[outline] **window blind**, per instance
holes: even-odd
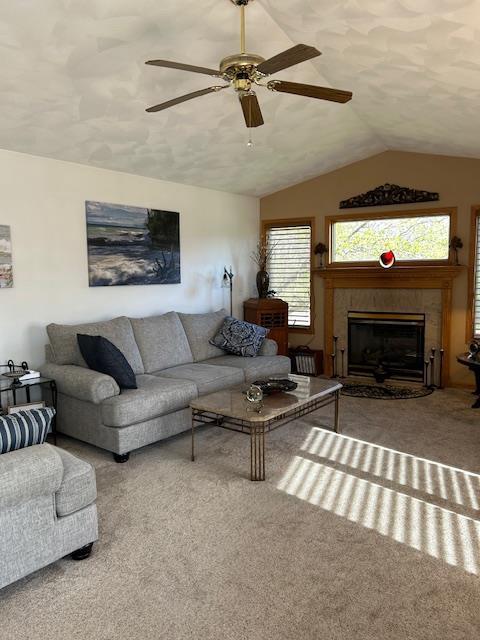
[[[270,288],[276,291],[276,295],[289,304],[289,326],[300,327],[309,327],[311,323],[311,225],[297,225],[293,224],[289,226],[268,227],[266,231],[266,239],[269,248],[273,250],[267,266],[270,277]]]
[[[476,242],[475,265],[474,290],[474,338],[480,338],[480,223],[479,225],[480,216],[476,216]]]

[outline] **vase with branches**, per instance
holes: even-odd
[[[251,258],[257,265],[259,269],[256,276],[256,284],[259,298],[267,298],[269,293],[269,274],[267,270],[267,263],[272,256],[274,251],[275,246],[263,241],[258,243],[255,250],[251,254]]]

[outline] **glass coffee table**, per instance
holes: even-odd
[[[298,418],[330,404],[334,404],[334,421],[333,430],[339,433],[339,398],[342,385],[338,381],[300,376],[291,374],[287,377],[296,382],[298,386],[294,391],[279,393],[264,397],[260,411],[255,411],[246,398],[245,392],[249,385],[245,384],[226,390],[217,392],[203,396],[191,402],[192,416],[191,443],[191,460],[195,461],[195,425],[200,424],[207,424],[238,432],[245,433],[250,436],[250,480],[255,481],[265,481],[265,434]]]

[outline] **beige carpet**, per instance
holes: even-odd
[[[65,438],[60,444],[91,461],[97,469],[100,539],[90,560],[78,563],[65,559],[0,592],[0,636],[2,640],[44,639],[221,640],[372,640],[472,640],[480,638],[480,467],[480,412],[468,408],[473,398],[466,392],[449,391],[414,400],[390,401],[342,398],[343,437],[323,429],[331,423],[328,409],[277,430],[268,437],[267,482],[253,484],[247,479],[249,438],[214,428],[199,430],[197,463],[190,463],[188,434],[140,451],[125,465],[116,465],[107,453]]]

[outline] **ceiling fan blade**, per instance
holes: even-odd
[[[263,125],[264,122],[261,110],[256,94],[252,92],[239,96],[240,101],[245,119],[246,125],[249,128],[254,128]]]
[[[150,60],[145,62],[144,64],[181,70],[191,72],[203,74],[215,77],[223,77],[223,75],[220,71],[204,67],[197,66],[185,64],[164,60]]]
[[[272,75],[282,70],[321,55],[321,52],[314,47],[303,44],[299,44],[263,62],[257,67],[257,71],[265,75]]]
[[[336,102],[341,103],[345,103],[351,100],[353,94],[351,93],[352,92],[305,84],[273,80],[267,83],[267,88],[273,91],[286,93]]]
[[[160,104],[147,108],[146,111],[150,113],[153,112],[157,112],[168,108],[189,100],[214,92],[217,92],[223,89],[227,88],[231,85],[226,85],[222,86],[218,86],[210,87],[206,89],[196,91]]]

